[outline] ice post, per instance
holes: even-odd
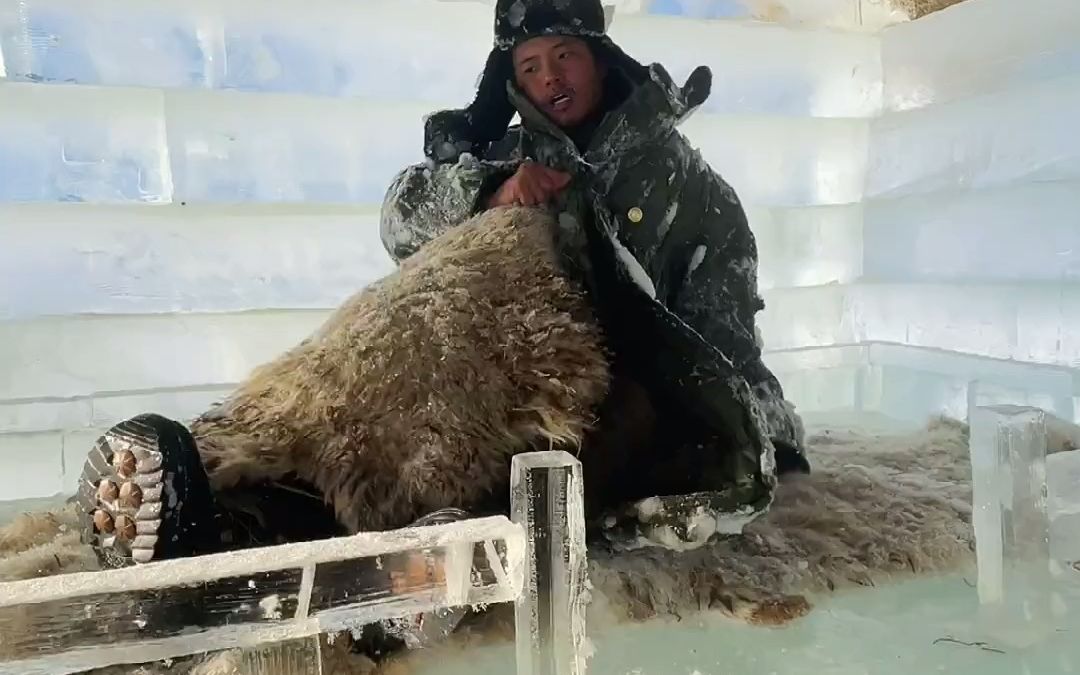
[[[984,627],[997,639],[1019,646],[1034,644],[1052,631],[1050,556],[1046,465],[1047,449],[1046,413],[1039,409],[1011,406],[973,406],[970,413],[970,451],[973,475],[973,521],[976,540],[980,617]]]
[[[512,463],[512,520],[526,529],[526,546],[524,587],[516,602],[517,675],[583,675],[585,671],[584,640],[585,636],[586,562],[584,507],[581,463],[567,452],[552,451],[516,455]]]

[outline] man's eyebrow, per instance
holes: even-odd
[[[519,60],[517,65],[522,65],[531,61],[534,61],[539,58],[537,55],[532,55]]]

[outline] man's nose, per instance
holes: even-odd
[[[562,82],[562,73],[561,69],[554,65],[546,65],[542,71],[544,83],[548,86]]]

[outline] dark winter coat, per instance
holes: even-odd
[[[508,99],[523,121],[486,147],[460,131],[475,123],[469,111],[442,111],[427,119],[425,145],[428,162],[405,169],[393,182],[382,209],[382,237],[389,253],[400,261],[425,243],[483,208],[485,201],[525,158],[571,174],[574,180],[554,208],[559,214],[561,247],[568,267],[589,288],[619,360],[662,401],[691,416],[700,424],[696,443],[725,457],[708,489],[724,492],[727,508],[764,508],[774,484],[773,444],[786,455],[802,452],[802,427],[776,379],[762,363],[753,316],[764,307],[756,288],[757,250],[742,207],[732,189],[675,128],[709,96],[710,71],[700,67],[681,88],[659,64],[644,68],[617,50],[607,76],[607,113],[586,137],[571,138],[531,104],[512,82],[502,79]]]

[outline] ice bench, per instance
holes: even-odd
[[[148,662],[225,649],[245,648],[255,673],[264,658],[287,663],[298,673],[322,673],[319,634],[345,631],[379,621],[447,608],[516,602],[518,674],[583,674],[585,543],[581,464],[566,452],[538,452],[514,456],[512,468],[512,520],[502,516],[437,525],[158,562],[121,569],[65,575],[0,584],[0,675],[25,675],[73,673],[116,664]],[[424,572],[413,574],[419,561]]]

